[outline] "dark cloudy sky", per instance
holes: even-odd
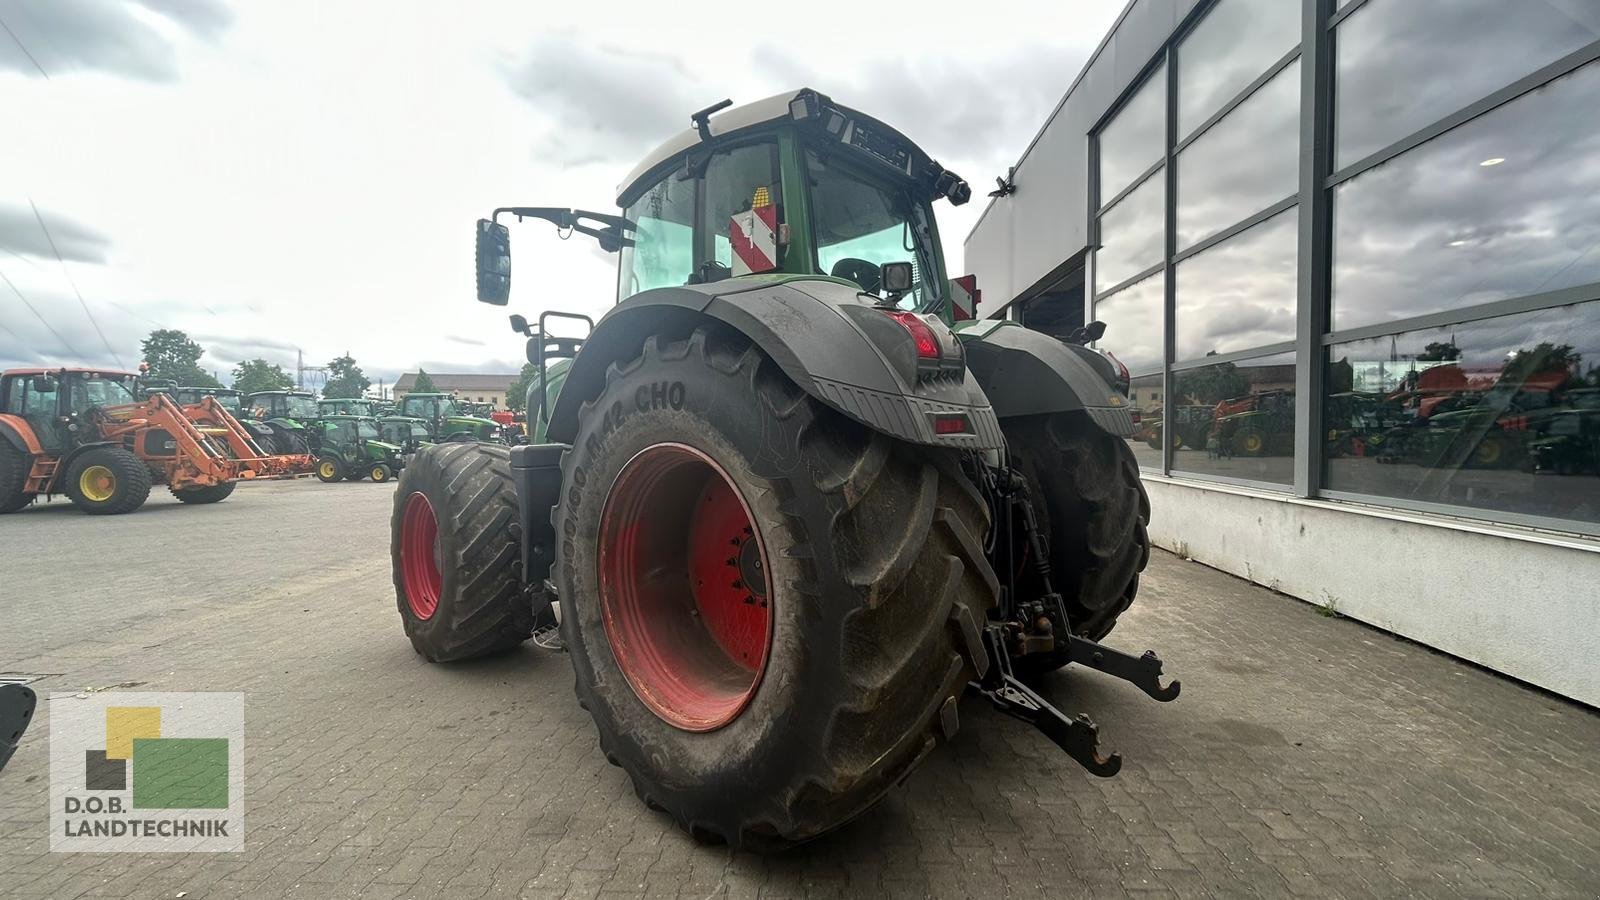
[[[687,123],[687,113],[728,96],[741,103],[806,84],[897,125],[972,183],[980,197],[966,207],[937,210],[952,270],[960,272],[960,244],[982,206],[982,191],[1020,153],[1121,9],[1121,0],[915,7],[812,2],[805,22],[757,7],[707,7],[701,20],[658,4],[406,3],[288,0],[234,4],[213,0],[0,0],[0,102],[7,124],[0,167],[0,364],[138,361],[138,340],[154,326],[183,328],[208,348],[204,364],[223,375],[242,358],[259,356],[291,366],[298,348],[315,364],[348,350],[374,374],[389,378],[420,363],[433,371],[515,370],[522,350],[499,310],[472,302],[472,221],[498,205],[529,204],[611,209],[617,182],[648,150]],[[599,314],[612,302],[615,261],[581,242],[562,243],[544,226],[516,229],[512,311],[564,308]]]

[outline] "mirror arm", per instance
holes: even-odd
[[[500,214],[504,213],[517,216],[519,222],[525,218],[538,218],[553,222],[558,228],[573,230],[595,238],[605,252],[615,252],[623,247],[635,245],[633,239],[625,236],[624,232],[634,231],[637,225],[624,217],[591,211],[544,207],[502,207],[494,210],[492,219],[497,222]],[[582,220],[598,223],[605,228],[586,223]]]

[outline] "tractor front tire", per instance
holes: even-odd
[[[1074,633],[1097,641],[1109,633],[1137,595],[1140,574],[1149,560],[1149,502],[1139,478],[1137,463],[1125,440],[1099,429],[1082,411],[1005,419],[1001,422],[1012,458],[1031,485],[1034,510],[1049,557],[1053,588],[1063,596]],[[1015,661],[1020,671],[1049,671],[1067,663],[1064,649]],[[1036,596],[1035,571],[1026,564],[1019,574],[1019,597]]]
[[[391,527],[392,573],[402,625],[416,652],[431,662],[447,662],[484,656],[513,649],[533,635],[534,607],[521,582],[517,498],[510,468],[509,447],[458,443],[424,448],[403,470],[395,495]]]
[[[31,466],[29,457],[4,440],[0,442],[0,514],[15,512],[27,506],[34,499],[35,495],[24,490]]]
[[[736,333],[703,329],[687,335],[649,337],[637,358],[609,368],[604,390],[580,409],[577,437],[563,459],[563,489],[555,520],[563,637],[574,664],[577,697],[596,722],[602,752],[628,774],[639,797],[700,840],[757,848],[782,847],[814,838],[868,810],[957,727],[956,704],[966,685],[988,667],[980,631],[999,588],[981,550],[989,508],[958,468],[956,453],[911,446],[865,428],[804,395],[772,362]]]
[[[148,497],[152,484],[150,472],[144,463],[130,451],[117,447],[100,447],[86,451],[74,461],[67,474],[65,492],[74,505],[84,512],[93,515],[113,515],[131,512],[142,506]]]
[[[390,481],[393,477],[393,471],[387,463],[380,463],[369,464],[367,474],[371,481],[375,483],[384,483]]]
[[[345,478],[344,466],[341,460],[331,455],[317,456],[315,472],[317,478],[324,483],[337,483]]]
[[[172,495],[180,502],[193,505],[218,503],[232,494],[238,483],[234,481],[228,481],[209,486],[171,490]]]

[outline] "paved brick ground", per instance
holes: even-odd
[[[401,637],[388,584],[386,525],[390,490],[370,484],[252,484],[218,507],[186,509],[162,498],[132,517],[93,520],[56,505],[0,519],[0,672],[56,673],[34,685],[44,691],[133,686],[140,690],[218,690],[247,692],[247,853],[231,855],[48,854],[45,763],[48,709],[0,778],[0,894],[11,897],[403,896],[1197,896],[1597,896],[1600,886],[1600,716],[1191,563],[1157,554],[1139,605],[1114,636],[1122,647],[1157,646],[1186,686],[1178,702],[1159,706],[1130,687],[1077,671],[1054,676],[1048,688],[1063,708],[1091,712],[1128,761],[1119,779],[1092,780],[1034,732],[969,701],[961,733],[871,814],[831,836],[790,854],[762,857],[697,846],[635,800],[623,774],[600,758],[587,715],[575,705],[566,659],[530,648],[504,659],[446,667],[426,666]]]

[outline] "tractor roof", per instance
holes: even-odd
[[[8,377],[15,376],[29,376],[67,374],[87,374],[107,376],[138,377],[137,373],[108,368],[58,367],[46,368],[21,368],[11,369],[0,372],[0,376]]]
[[[644,185],[640,181],[708,140],[714,142],[722,138],[782,121],[818,120],[824,135],[841,140],[850,140],[850,135],[859,129],[875,145],[895,144],[907,151],[907,176],[923,177],[932,161],[914,142],[883,122],[844,106],[809,88],[802,88],[724,110],[706,120],[707,139],[696,126],[685,129],[662,144],[647,156],[626,176],[617,191],[617,206],[625,206]]]
[[[285,395],[311,397],[313,396],[310,392],[297,390],[275,389],[270,390],[263,390],[250,392],[250,396],[277,395]]]
[[[198,391],[210,394],[242,394],[242,392],[235,389],[223,387],[185,386],[180,386],[176,389],[183,391]]]

